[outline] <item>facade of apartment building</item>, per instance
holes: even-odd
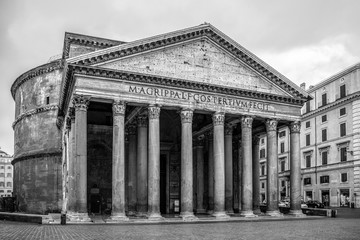
[[[4,152],[0,150],[0,197],[10,197],[12,196],[13,188],[13,167],[11,163],[12,159],[13,159],[12,156],[11,156]]]

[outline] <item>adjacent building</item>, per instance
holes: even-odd
[[[11,90],[16,106],[16,116],[13,126],[15,134],[15,150],[14,157],[15,185],[14,194],[17,198],[19,210],[31,213],[66,212],[70,221],[89,221],[89,214],[111,213],[110,221],[124,221],[130,215],[147,217],[151,220],[162,220],[162,214],[179,212],[184,220],[195,220],[197,213],[208,213],[218,218],[228,218],[229,213],[238,212],[245,217],[252,217],[259,213],[260,192],[258,148],[267,148],[266,177],[267,214],[279,217],[278,200],[278,157],[291,159],[289,174],[280,175],[292,189],[284,188],[291,200],[291,214],[301,215],[300,203],[302,187],[301,182],[300,131],[301,108],[309,98],[309,94],[236,42],[208,23],[127,43],[113,40],[70,33],[65,34],[62,58],[32,69],[20,76],[13,84]],[[277,135],[279,129],[285,129],[286,135],[290,137],[283,150]],[[258,134],[266,136],[266,141],[259,140]]]
[[[348,207],[353,203],[355,207],[360,208],[360,62],[334,75],[314,86],[310,86],[307,91],[313,99],[306,103],[302,110],[301,136],[302,178],[303,195],[305,200],[313,199],[322,202],[327,206]]]
[[[0,150],[0,197],[11,197],[13,192],[13,167],[11,163],[13,159],[12,156],[9,155],[3,151]]]

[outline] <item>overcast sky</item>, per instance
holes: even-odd
[[[303,82],[313,85],[338,72],[360,61],[360,1],[356,0],[270,0],[183,0],[179,1],[161,0],[63,0],[59,1],[45,0],[0,0],[0,70],[1,74],[0,89],[0,148],[10,154],[13,154],[13,130],[11,126],[14,120],[14,102],[10,93],[10,88],[15,79],[27,70],[47,62],[50,57],[61,54],[65,31],[125,41],[130,41],[198,25],[204,22],[210,23],[273,67],[298,85]]]

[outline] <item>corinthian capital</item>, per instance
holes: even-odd
[[[183,123],[192,123],[193,117],[193,110],[187,109],[183,109],[185,110],[181,110],[180,115],[182,124]]]
[[[225,127],[225,135],[232,135],[233,133],[234,125],[232,124],[226,124]]]
[[[212,117],[213,123],[214,126],[219,125],[223,125],[225,120],[225,113],[217,112],[215,112]]]
[[[149,120],[150,119],[158,119],[160,116],[160,109],[161,111],[160,107],[156,106],[149,106],[148,111]]]
[[[148,119],[147,115],[139,115],[137,118],[137,126],[140,127],[147,127],[148,123]]]
[[[277,127],[278,121],[274,119],[267,119],[266,124],[266,128],[267,132],[272,131],[277,131]]]
[[[290,132],[293,133],[300,133],[301,125],[300,121],[293,121],[295,122],[291,122],[290,127]]]
[[[125,115],[126,105],[127,104],[123,101],[119,101],[117,100],[113,102],[113,114],[114,116],[119,115]]]
[[[73,97],[72,101],[73,105],[76,110],[81,110],[86,111],[88,107],[90,99],[90,96],[79,95],[75,94]]]
[[[248,116],[243,116],[241,119],[241,124],[242,128],[252,128],[253,118]]]

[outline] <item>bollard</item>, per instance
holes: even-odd
[[[61,225],[66,225],[66,214],[62,213],[61,216]]]

